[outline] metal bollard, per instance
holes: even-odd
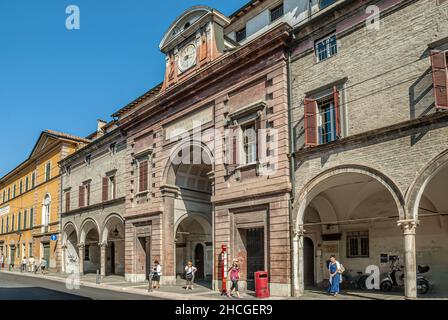
[[[97,270],[96,277],[96,284],[100,284],[100,272],[101,271]]]

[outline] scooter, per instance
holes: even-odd
[[[404,288],[405,279],[404,266],[399,263],[399,257],[393,255],[390,259],[390,272],[386,274],[384,279],[381,282],[380,287],[381,291],[386,292],[390,292],[394,288]],[[430,282],[422,275],[430,271],[430,266],[420,266],[419,264],[417,275],[417,290],[419,294],[426,294],[430,291],[431,287]]]

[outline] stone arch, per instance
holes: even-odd
[[[116,213],[112,213],[105,219],[102,230],[100,238],[101,238],[103,243],[107,243],[108,241],[108,235],[110,231],[110,224],[113,220],[117,220],[117,222],[121,223],[123,227],[123,229],[118,231],[122,231],[124,238],[124,225],[125,221],[124,220],[120,215]]]
[[[346,166],[341,166],[330,169],[313,178],[299,193],[294,204],[295,227],[295,231],[299,231],[304,219],[305,210],[314,198],[315,198],[326,188],[325,183],[327,181],[331,178],[340,175],[353,173],[368,176],[374,179],[386,188],[392,196],[397,207],[400,219],[405,219],[404,205],[405,203],[404,199],[399,189],[393,181],[385,175],[374,169],[368,167],[356,165],[348,165]]]
[[[99,225],[94,219],[90,218],[89,218],[85,220],[84,221],[81,226],[80,231],[79,240],[81,244],[84,244],[87,235],[91,230],[96,229],[96,231],[97,231],[99,238],[101,234],[100,230]]]
[[[427,186],[432,179],[444,168],[448,165],[448,151],[447,149],[428,163],[417,175],[416,179],[412,182],[405,196],[405,205],[408,219],[413,219],[418,220],[419,212],[419,205],[424,193]]]
[[[72,221],[68,222],[64,225],[63,230],[62,244],[63,246],[65,245],[68,238],[74,231],[78,240],[79,236],[78,230],[76,226]]]
[[[173,157],[178,159],[175,161],[182,160],[185,156],[181,159],[176,156],[187,146],[195,147],[199,147],[201,151],[201,155],[202,155],[201,159],[204,160],[204,155],[206,155],[206,164],[212,166],[212,172],[214,169],[214,160],[213,162],[214,157],[212,152],[209,147],[205,144],[199,141],[194,140],[183,143],[180,143],[171,153],[166,163],[163,175],[163,179],[164,185],[169,185],[174,186],[176,183],[176,174],[178,170],[181,165],[177,165],[173,164]]]
[[[180,225],[188,219],[192,219],[193,218],[197,220],[197,221],[205,231],[209,229],[211,230],[212,221],[211,221],[205,216],[201,214],[197,213],[187,213],[180,217],[175,223],[175,229],[176,233],[179,228]]]

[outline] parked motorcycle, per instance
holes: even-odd
[[[386,274],[384,278],[381,282],[380,289],[384,292],[390,292],[394,288],[404,288],[405,278],[404,266],[400,264],[399,257],[395,256],[396,257],[390,257],[390,271]],[[419,294],[426,294],[431,290],[431,286],[430,282],[422,275],[430,271],[430,266],[420,266],[419,264],[417,275],[417,290]]]

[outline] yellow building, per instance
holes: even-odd
[[[3,256],[4,267],[19,269],[23,257],[34,257],[37,265],[44,256],[48,264],[48,268],[55,270],[60,270],[60,239],[59,235],[60,229],[59,211],[60,197],[60,170],[58,162],[86,144],[90,140],[66,134],[47,130],[42,132],[33,149],[28,159],[0,179],[0,251]]]

